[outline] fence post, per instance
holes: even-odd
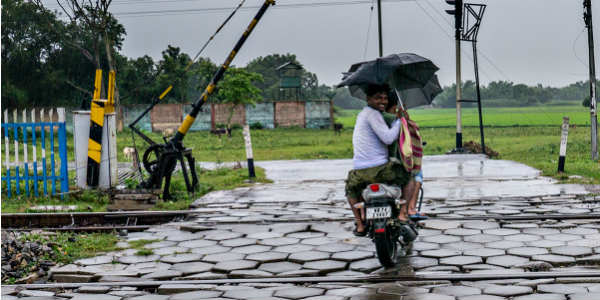
[[[563,117],[562,132],[561,137],[558,167],[558,172],[564,172],[564,169],[566,152],[568,136],[569,122],[569,117]]]
[[[39,196],[38,189],[38,179],[37,158],[37,147],[36,130],[35,126],[36,120],[35,109],[34,107],[31,111],[31,121],[33,125],[32,126],[32,145],[33,167],[33,176],[34,194],[36,197]]]
[[[15,149],[14,147],[15,157],[15,169],[16,183],[15,181],[16,189],[16,195],[20,195],[20,172],[19,163],[20,165],[19,158],[18,136],[18,128],[15,126],[13,128],[14,143]],[[14,109],[13,114],[13,123],[16,124],[18,121],[18,116],[17,109]]]
[[[56,194],[56,182],[55,161],[55,156],[54,137],[54,133],[55,129],[54,127],[55,123],[53,121],[54,111],[55,110],[51,108],[49,112],[50,129],[50,162],[51,168],[52,190],[52,195]]]
[[[69,191],[68,180],[68,168],[66,140],[66,131],[65,112],[65,108],[57,108],[59,126],[58,130],[59,148],[59,152],[61,168],[60,172],[61,188],[61,199],[64,199],[64,194]]]
[[[43,176],[42,174],[43,183],[44,195],[48,195],[47,188],[47,173],[45,143],[46,137],[45,139],[45,135],[46,129],[45,131],[46,124],[44,120],[44,115],[45,111],[42,107],[40,114],[40,120],[42,125],[41,128],[41,142],[42,152],[41,150],[42,158],[42,166]]]
[[[4,125],[5,141],[5,157],[6,157],[5,161],[6,175],[7,191],[7,195],[10,199],[11,195],[11,185],[10,166],[9,164],[10,160],[9,156],[10,156],[9,142],[8,117],[8,110],[4,110],[4,119],[5,127]]]
[[[22,114],[22,121],[24,124],[22,128],[23,137],[24,163],[24,169],[25,187],[27,196],[30,196],[29,182],[30,180],[29,172],[28,155],[28,149],[27,140],[28,126],[26,125],[27,121],[27,113],[26,109],[23,109]]]

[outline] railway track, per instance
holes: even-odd
[[[494,280],[523,279],[573,278],[600,278],[600,271],[557,271],[553,272],[519,272],[504,274],[500,273],[478,274],[414,274],[387,276],[368,275],[364,276],[328,276],[306,277],[278,277],[248,278],[214,279],[210,280],[142,281],[75,283],[20,284],[10,286],[18,289],[20,287],[30,289],[73,289],[82,287],[99,286],[153,288],[168,284],[189,285],[211,285],[261,283],[282,283],[299,284],[322,283],[380,283],[401,281],[414,282],[448,281],[452,282],[471,281]]]
[[[152,225],[184,219],[191,216],[201,215],[206,213],[193,210],[181,210],[177,211],[140,211],[118,212],[85,212],[63,213],[26,213],[2,214],[2,230],[29,231],[35,230],[58,231],[109,231],[125,229],[131,231],[142,231],[147,229]],[[464,221],[475,220],[516,221],[541,220],[571,220],[600,219],[600,213],[586,213],[584,214],[553,214],[531,215],[496,215],[453,217],[430,217],[430,219],[441,220],[460,220]],[[195,222],[199,225],[239,224],[299,223],[314,222],[341,222],[354,221],[350,216],[341,218],[309,218],[287,219],[272,219],[260,221],[252,220],[224,221],[205,221]]]
[[[147,229],[151,225],[159,224],[183,219],[189,215],[189,211],[132,211],[128,212],[85,212],[63,213],[25,213],[1,214],[2,222],[2,230],[30,231],[39,229],[53,231],[108,231],[124,229],[132,231],[139,231]]]

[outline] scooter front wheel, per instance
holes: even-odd
[[[375,234],[374,240],[376,248],[377,256],[382,266],[387,267],[392,267],[396,265],[398,261],[398,245],[397,241],[393,239],[389,228],[386,228],[385,232]]]

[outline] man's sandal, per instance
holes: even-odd
[[[357,226],[355,222],[355,227],[353,231],[353,234],[358,237],[363,237],[367,235],[367,230],[365,227],[364,231],[360,232],[357,230]]]
[[[409,218],[413,221],[419,221],[428,219],[429,218],[425,215],[418,212],[417,213],[409,215]]]

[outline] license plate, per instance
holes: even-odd
[[[391,217],[391,207],[389,206],[385,206],[381,207],[368,207],[366,210],[366,218],[369,219],[378,219],[387,218]]]

